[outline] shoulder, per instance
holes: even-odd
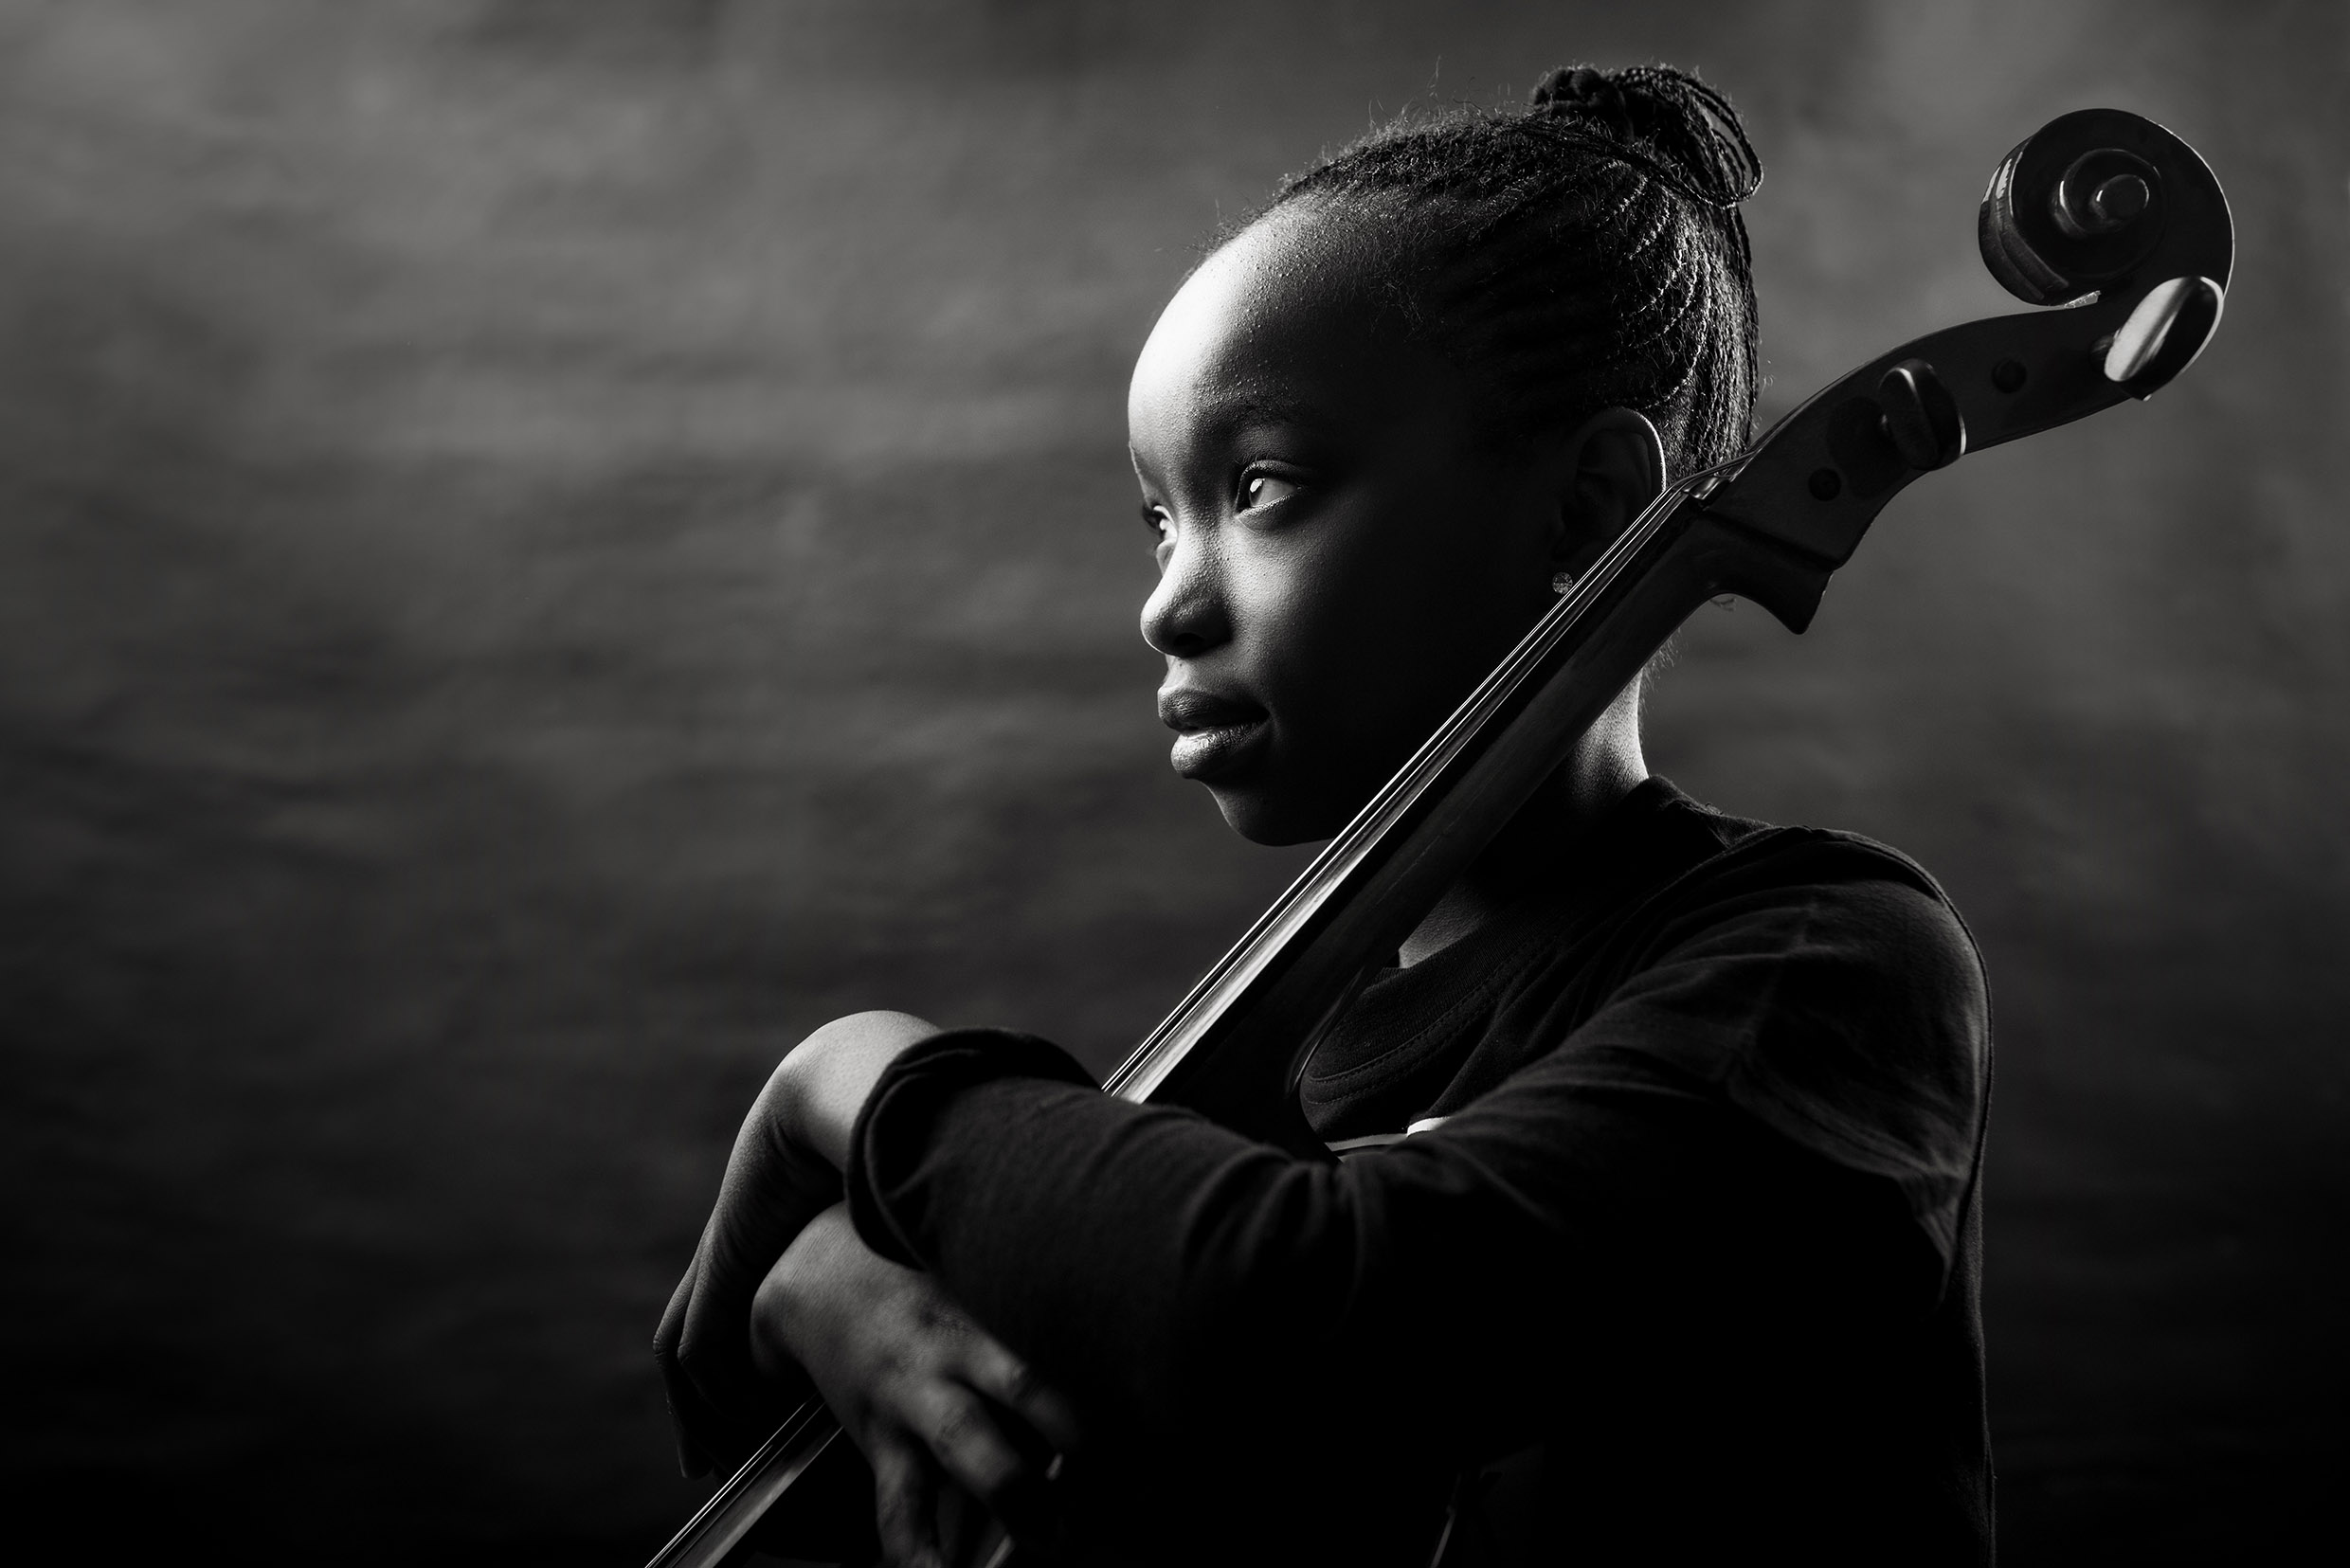
[[[1651,959],[1692,942],[1747,937],[1846,964],[1887,967],[1973,992],[1984,990],[1979,949],[1947,892],[1923,865],[1899,850],[1857,833],[1812,826],[1779,826],[1721,813],[1675,792],[1664,809],[1680,817],[1676,830],[1707,841],[1707,852],[1684,858],[1684,870],[1650,892],[1629,924]]]
[[[1747,1054],[1768,1038],[1794,1034],[1867,1036],[1882,1054],[1979,1056],[1987,1031],[1988,989],[1976,943],[1943,889],[1914,858],[1862,835],[1832,829],[1777,826],[1723,813],[1695,802],[1661,779],[1652,779],[1627,800],[1605,853],[1615,858],[1614,888],[1578,926],[1572,893],[1560,894],[1565,916],[1540,922],[1534,946],[1547,954],[1526,978],[1526,990],[1551,1004],[1543,1031],[1555,1041],[1596,1015],[1632,1008],[1656,1020],[1674,1016],[1691,1032],[1701,1019],[1714,1057]]]
[[[1918,861],[1895,848],[1857,833],[1816,826],[1780,825],[1734,815],[1691,798],[1659,777],[1642,787],[1653,792],[1644,802],[1674,832],[1710,845],[1713,852],[1698,861],[1694,869],[1712,876],[1741,873],[1829,880],[1889,880],[1903,884],[1932,899],[1947,904],[1943,888]]]
[[[1858,834],[1808,827],[1778,827],[1726,817],[1681,797],[1672,806],[1713,843],[1647,895],[1623,928],[1615,991],[1595,1022],[1625,1055],[1669,1064],[1679,1082],[1698,1082],[1794,1142],[1844,1165],[1894,1180],[1946,1258],[1976,1162],[1990,1066],[1989,992],[1977,945],[1941,885],[1911,856]]]

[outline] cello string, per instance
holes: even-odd
[[[1180,1039],[1237,973],[1253,972],[1278,945],[1277,938],[1309,901],[1328,892],[1330,871],[1356,859],[1391,821],[1421,797],[1449,762],[1541,662],[1585,617],[1683,503],[1712,479],[1744,464],[1752,450],[1721,464],[1692,473],[1669,485],[1609,544],[1566,594],[1552,606],[1229,951],[1198,982],[1172,1012],[1105,1082],[1105,1092],[1141,1099],[1151,1086],[1132,1087],[1152,1067],[1171,1066],[1186,1048]],[[648,1564],[648,1568],[716,1568],[814,1459],[841,1433],[829,1412],[813,1400],[793,1414]],[[1000,1568],[1013,1546],[1006,1537],[987,1566]]]
[[[1180,1061],[1196,1018],[1235,983],[1245,983],[1262,965],[1289,927],[1330,892],[1337,872],[1359,858],[1395,819],[1416,802],[1495,709],[1521,687],[1535,666],[1575,629],[1683,503],[1744,464],[1754,453],[1751,449],[1721,464],[1691,472],[1671,484],[1604,550],[1570,590],[1535,625],[1244,934],[1202,978],[1170,1014],[1105,1081],[1105,1091],[1130,1098],[1141,1098]]]

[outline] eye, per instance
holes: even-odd
[[[1146,502],[1142,504],[1139,510],[1141,520],[1156,540],[1165,540],[1171,527],[1171,520],[1164,509],[1154,504]]]
[[[1297,482],[1275,474],[1258,471],[1244,475],[1240,482],[1238,511],[1252,511],[1275,504],[1298,493],[1302,487]]]

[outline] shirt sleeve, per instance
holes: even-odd
[[[1277,1425],[1286,1411],[1407,1419],[1488,1445],[1535,1432],[1594,1355],[1662,1358],[1783,1322],[1821,1334],[1925,1317],[1938,1300],[1945,1262],[1919,1219],[1898,1135],[1863,1159],[1837,1159],[1818,1136],[1788,1137],[1795,1114],[1841,1104],[1833,1093],[1797,1094],[1873,1030],[1966,1030],[1969,1022],[1869,1009],[1867,1023],[1828,1027],[1839,985],[1871,984],[1884,999],[1906,994],[1878,944],[1818,941],[1840,918],[1799,888],[1736,895],[1664,942],[1654,960],[1557,1047],[1428,1132],[1336,1165],[1296,1159],[1182,1109],[1105,1096],[1066,1055],[1034,1038],[989,1031],[953,1031],[910,1049],[877,1084],[856,1126],[848,1185],[860,1232],[877,1251],[934,1272],[985,1325],[1114,1421],[1178,1433],[1247,1408]],[[1735,1062],[1760,1040],[1776,1065],[1747,1085]],[[1939,993],[1905,1004],[1919,1015],[1949,1010]],[[1933,1047],[1908,1040],[1895,1054],[1932,1056]]]
[[[1598,1015],[1574,1031],[1557,1067],[1595,1081],[1687,1082],[1833,1163],[1891,1184],[1947,1269],[1955,1256],[1960,1213],[1978,1167],[1990,1066],[1989,999],[1974,941],[1939,888],[1915,864],[1879,845],[1839,835],[1790,830],[1763,854],[1735,862],[1673,905],[1640,961]]]

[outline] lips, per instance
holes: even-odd
[[[1169,755],[1173,767],[1182,777],[1206,783],[1229,777],[1247,766],[1261,748],[1269,730],[1269,712],[1254,703],[1202,690],[1185,688],[1161,691],[1157,707],[1161,721],[1179,734]]]

